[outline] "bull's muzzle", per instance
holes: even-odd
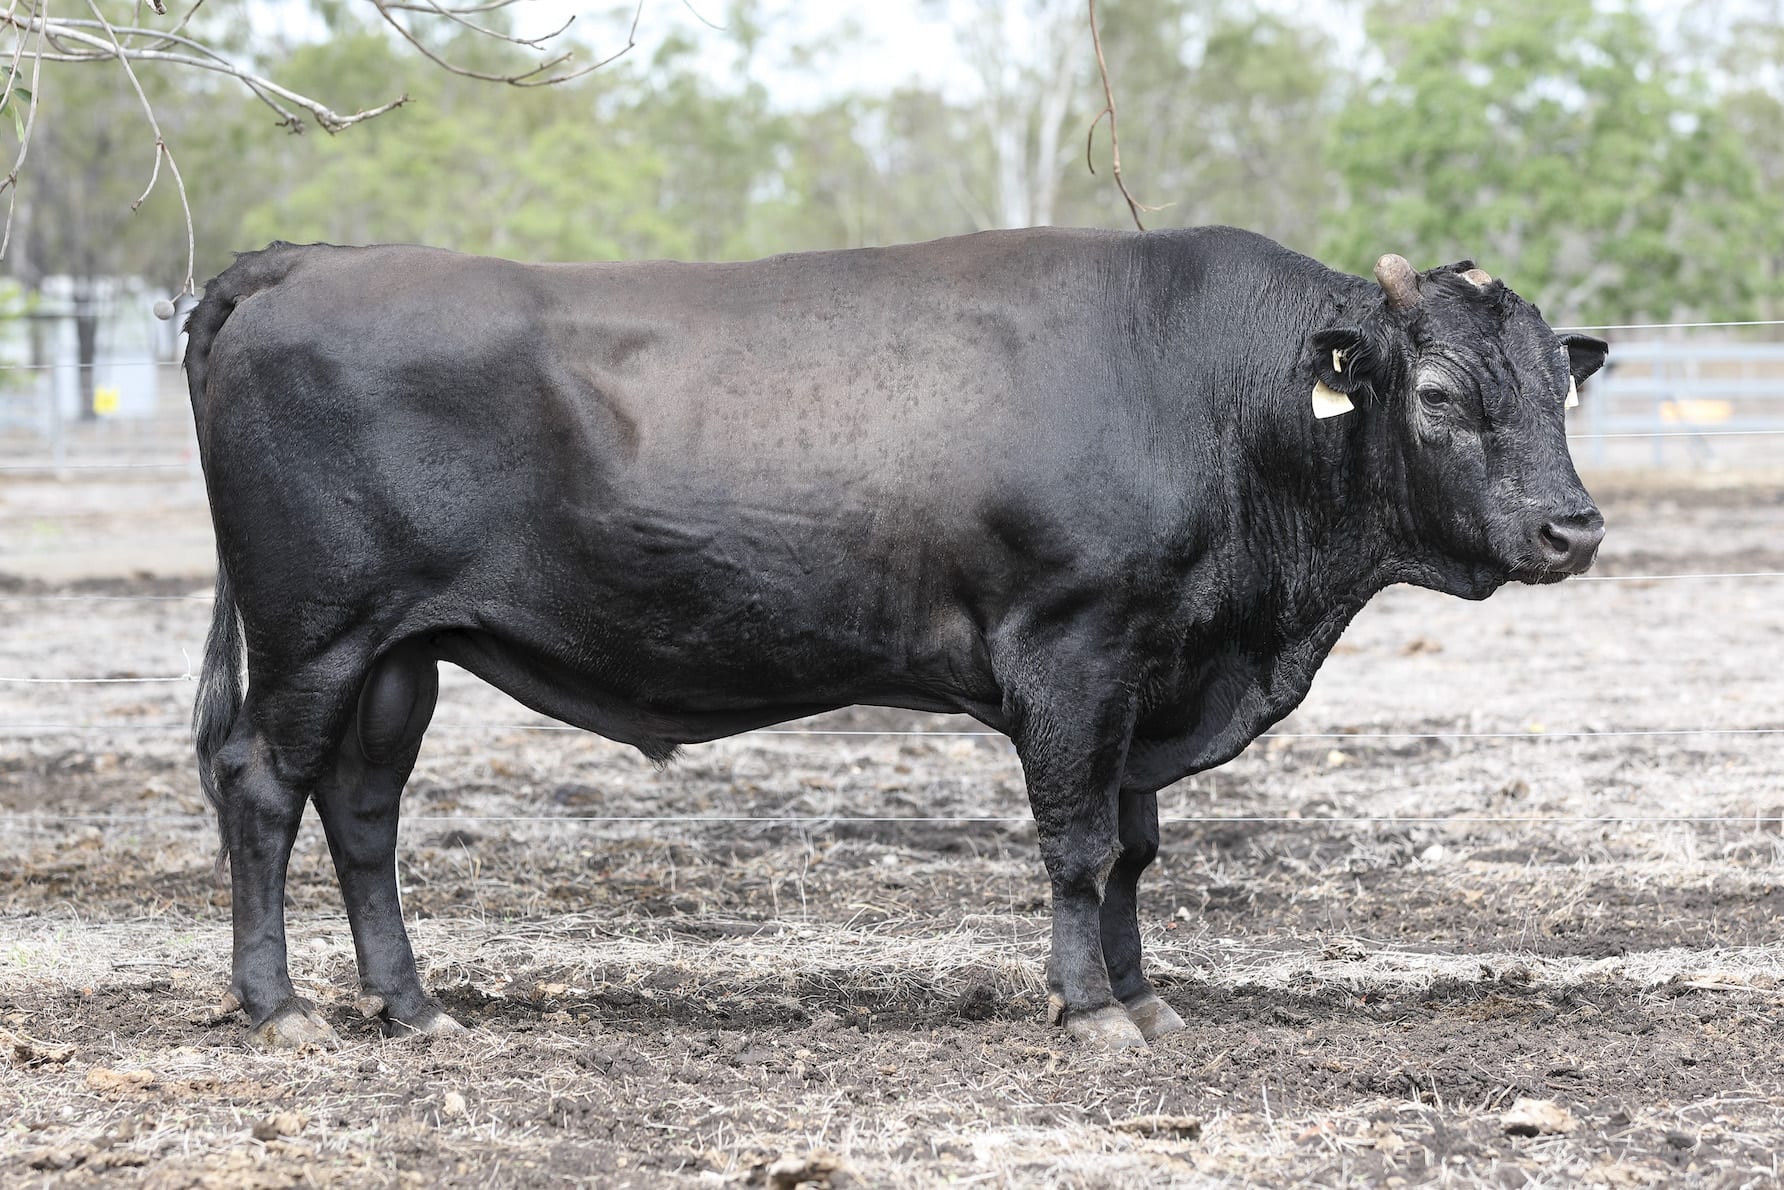
[[[1544,521],[1536,532],[1533,543],[1536,556],[1541,560],[1542,568],[1551,574],[1574,575],[1584,573],[1592,564],[1604,535],[1604,521],[1601,513],[1594,507],[1584,511],[1553,517]]]

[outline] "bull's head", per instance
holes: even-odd
[[[1360,445],[1393,511],[1394,531],[1413,564],[1410,580],[1469,597],[1481,597],[1509,578],[1532,583],[1555,582],[1590,568],[1603,535],[1603,518],[1576,474],[1567,447],[1564,412],[1579,384],[1603,365],[1608,344],[1588,335],[1556,335],[1536,308],[1468,261],[1419,273],[1401,256],[1387,254],[1375,266],[1380,295],[1354,324],[1319,330],[1311,338],[1316,376],[1315,413],[1325,417],[1354,403]]]

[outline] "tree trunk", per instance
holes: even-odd
[[[98,299],[96,289],[91,280],[87,279],[76,284],[73,291],[74,316],[77,344],[79,407],[79,417],[83,422],[97,419],[96,398],[96,361],[98,330]]]

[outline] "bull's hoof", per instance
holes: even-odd
[[[332,1048],[339,1044],[339,1038],[334,1029],[323,1019],[310,1002],[299,997],[294,997],[250,1032],[250,1043],[265,1049],[294,1049],[310,1045]]]
[[[438,1036],[466,1032],[466,1027],[445,1012],[431,1005],[427,1011],[409,1020],[400,1019],[386,1013],[382,1019],[382,1027],[386,1036],[393,1039],[415,1038],[425,1036]]]
[[[1186,1024],[1179,1014],[1153,992],[1146,992],[1126,1002],[1125,1007],[1129,1018],[1149,1043],[1161,1036],[1185,1028]]]
[[[1089,1011],[1068,1010],[1063,1014],[1066,1033],[1075,1040],[1107,1050],[1143,1049],[1147,1047],[1147,1040],[1123,1007],[1117,1004]]]

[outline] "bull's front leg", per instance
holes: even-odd
[[[1024,707],[1012,736],[1022,759],[1042,855],[1051,883],[1052,917],[1051,951],[1047,967],[1050,1024],[1063,1025],[1071,1036],[1111,1048],[1144,1047],[1146,1039],[1114,994],[1105,960],[1101,925],[1105,890],[1120,855],[1118,791],[1133,715],[1126,702],[1066,708],[1051,699]]]
[[[1137,885],[1141,876],[1154,860],[1160,847],[1156,792],[1123,792],[1120,798],[1119,831],[1121,853],[1112,870],[1101,905],[1102,948],[1114,995],[1125,1007],[1131,1019],[1149,1042],[1164,1034],[1185,1027],[1182,1018],[1160,998],[1142,971],[1142,952],[1137,909]]]

